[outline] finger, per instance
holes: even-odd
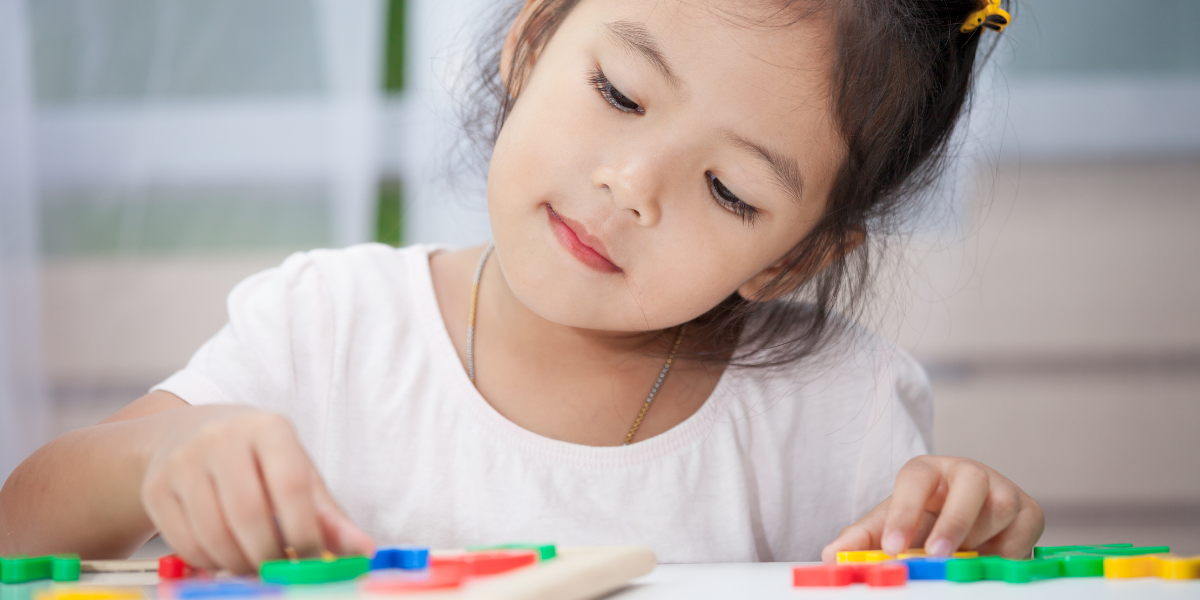
[[[153,503],[151,518],[157,527],[162,537],[174,552],[189,564],[202,569],[216,569],[216,564],[201,547],[190,531],[182,505],[178,498],[172,494],[169,498],[162,498]]]
[[[858,521],[842,530],[837,538],[822,550],[822,561],[826,564],[835,564],[837,552],[848,551],[868,550],[878,548],[880,538],[890,501],[890,497],[879,504]]]
[[[860,521],[842,530],[838,538],[825,547],[822,552],[822,561],[828,564],[836,564],[837,553],[843,551],[874,550],[881,549],[880,541],[888,500],[886,500]],[[935,522],[936,514],[926,510],[922,515],[910,547],[922,547]]]
[[[991,485],[988,472],[982,466],[972,462],[957,462],[945,476],[948,490],[946,498],[925,544],[926,552],[932,556],[948,556],[955,551],[972,530],[991,490]]]
[[[928,510],[924,510],[913,538],[910,542],[910,548],[923,548],[934,525],[938,515]]]
[[[915,535],[926,507],[937,491],[942,479],[942,473],[936,462],[928,457],[917,457],[906,464],[899,472],[882,532],[881,547],[884,552],[893,555],[905,552]]]
[[[1040,537],[1044,529],[1045,522],[1042,510],[1032,498],[1023,494],[1020,498],[1021,506],[1012,524],[998,535],[978,547],[981,554],[994,554],[1010,558],[1028,558],[1034,545]]]
[[[318,516],[312,493],[314,469],[289,423],[276,415],[265,415],[268,419],[263,434],[255,437],[254,446],[258,466],[268,494],[268,502],[278,521],[285,546],[290,546],[301,556],[313,557],[319,556],[324,548]]]
[[[221,511],[226,515],[232,533],[243,554],[253,567],[265,561],[282,557],[283,553],[277,538],[270,508],[264,491],[262,478],[249,445],[238,444],[224,452],[219,461],[211,467]]]
[[[970,550],[991,539],[1012,525],[1017,517],[1020,507],[1020,490],[1009,481],[993,473],[991,475],[992,487],[976,521],[973,528],[960,545],[960,548]]]
[[[241,551],[231,532],[221,511],[211,479],[205,474],[199,477],[203,480],[193,482],[186,487],[185,493],[178,494],[189,525],[197,542],[217,568],[225,569],[238,574],[246,574],[252,571],[249,561]]]
[[[328,549],[338,555],[374,555],[375,543],[371,536],[355,525],[334,500],[318,475],[314,474],[314,501],[318,509],[322,526],[323,538]]]

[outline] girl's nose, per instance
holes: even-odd
[[[662,214],[662,201],[668,175],[667,166],[661,154],[650,150],[644,153],[628,153],[613,161],[606,162],[593,171],[592,182],[595,188],[607,194],[617,210],[627,214],[641,226],[652,227],[658,223]]]

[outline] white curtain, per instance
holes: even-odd
[[[5,478],[24,457],[41,443],[47,430],[44,385],[40,342],[41,338],[37,243],[38,235],[32,133],[33,100],[28,22],[24,0],[0,0],[0,478]]]

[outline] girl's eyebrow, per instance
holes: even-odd
[[[736,134],[728,133],[730,142],[742,149],[753,154],[770,167],[778,183],[793,199],[798,205],[802,201],[804,186],[804,182],[796,161],[782,154],[754,143]]]
[[[611,39],[640,56],[657,70],[673,87],[677,88],[681,86],[681,82],[671,69],[653,35],[640,23],[623,20],[605,23],[605,31]]]

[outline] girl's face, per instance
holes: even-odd
[[[834,126],[829,89],[832,25],[816,16],[783,28],[747,11],[745,0],[583,0],[568,16],[538,56],[495,145],[488,178],[489,213],[498,256],[506,280],[519,301],[541,317],[560,324],[588,329],[631,332],[668,328],[702,315],[736,290],[749,297],[773,273],[772,266],[813,228],[821,215],[844,149]]]

